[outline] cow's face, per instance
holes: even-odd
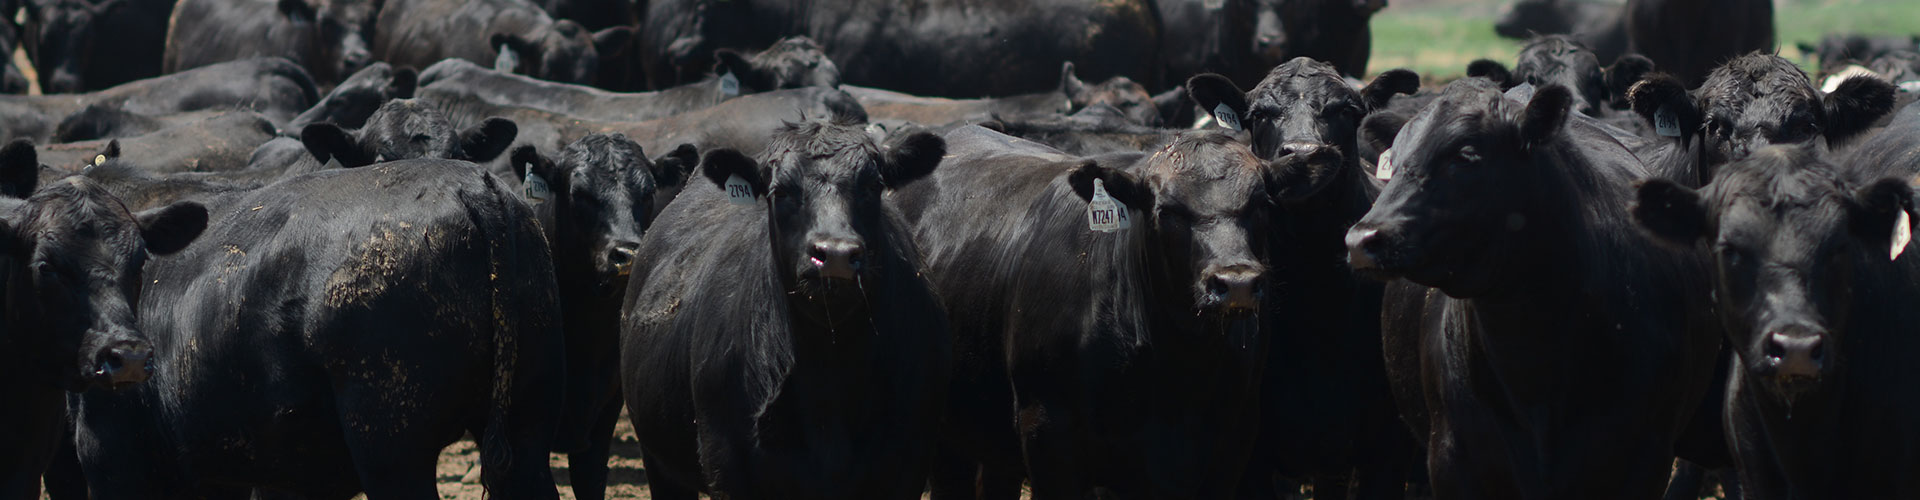
[[[930,133],[914,133],[882,145],[875,142],[862,127],[812,122],[783,126],[757,161],[729,149],[709,152],[701,165],[702,174],[724,190],[730,177],[742,180],[767,205],[775,266],[796,301],[838,314],[862,303],[863,283],[872,281],[877,267],[898,259],[889,233],[891,209],[883,204],[883,191],[900,187],[931,173],[945,153],[944,140]]]
[[[652,221],[654,201],[660,182],[680,182],[676,179],[660,181],[659,177],[682,175],[698,158],[690,147],[678,149],[656,161],[648,161],[641,146],[622,135],[593,134],[576,141],[560,152],[557,163],[547,161],[525,145],[512,155],[516,175],[524,177],[530,172],[548,184],[551,198],[542,203],[551,204],[556,261],[559,265],[588,267],[597,278],[594,284],[603,295],[616,296],[623,290],[636,258],[639,238]]]
[[[287,21],[311,36],[312,50],[307,66],[313,69],[315,79],[324,82],[338,81],[357,72],[373,62],[366,38],[374,19],[375,7],[372,2],[364,0],[279,0],[278,9]]]
[[[149,253],[166,254],[180,250],[203,231],[208,213],[198,204],[183,202],[135,215],[103,188],[81,177],[70,177],[33,191],[38,165],[30,142],[16,141],[0,151],[0,189],[10,196],[34,193],[0,219],[0,258],[6,262],[6,333],[37,364],[45,364],[56,382],[76,391],[91,387],[119,387],[143,381],[152,373],[152,347],[139,330],[134,307],[139,301],[142,267]]]
[[[1658,238],[1689,249],[1705,242],[1714,254],[1717,308],[1748,377],[1789,400],[1817,387],[1817,382],[1842,362],[1838,351],[1848,327],[1856,269],[1891,259],[1897,223],[1911,231],[1912,195],[1904,180],[1887,179],[1862,188],[1851,186],[1837,169],[1801,147],[1773,146],[1755,153],[1749,159],[1723,167],[1710,185],[1697,192],[1665,180],[1651,180],[1640,186],[1633,215],[1641,227]]]
[[[1678,80],[1658,74],[1636,83],[1628,93],[1634,110],[1657,127],[1664,113],[1687,134],[1704,134],[1702,177],[1711,178],[1714,167],[1742,159],[1753,151],[1771,144],[1806,144],[1824,136],[1831,141],[1844,140],[1870,127],[1875,120],[1892,110],[1895,87],[1872,77],[1850,78],[1833,93],[1823,96],[1800,69],[1784,58],[1768,54],[1751,54],[1734,60],[1714,70],[1699,89],[1689,94]]]
[[[1277,63],[1295,57],[1326,59],[1341,57],[1355,46],[1354,42],[1367,43],[1368,39],[1361,37],[1371,16],[1386,5],[1386,0],[1259,0],[1256,7],[1254,48],[1256,57]],[[1351,71],[1358,73],[1365,68],[1355,68]]]
[[[1189,80],[1188,89],[1194,101],[1210,112],[1227,111],[1233,114],[1251,136],[1253,150],[1257,157],[1283,161],[1286,169],[1302,171],[1304,184],[1286,187],[1281,193],[1283,201],[1302,199],[1324,188],[1344,169],[1358,165],[1356,136],[1361,120],[1374,110],[1384,108],[1393,93],[1412,93],[1418,86],[1418,76],[1404,70],[1392,70],[1382,73],[1364,88],[1356,91],[1328,64],[1304,58],[1297,58],[1273,69],[1265,79],[1251,91],[1243,94],[1225,77],[1211,74],[1197,76]]]
[[[1272,177],[1282,173],[1257,157],[1233,135],[1217,131],[1186,132],[1129,171],[1110,168],[1089,161],[1070,172],[1068,182],[1082,199],[1092,201],[1096,179],[1115,200],[1150,215],[1144,224],[1136,223],[1130,231],[1148,230],[1148,273],[1165,286],[1185,287],[1190,293],[1196,314],[1236,319],[1248,317],[1257,312],[1262,292],[1265,267],[1258,258],[1265,250],[1265,236],[1272,203]]]
[[[748,93],[813,86],[836,87],[840,84],[840,72],[818,43],[807,37],[797,36],[780,40],[765,50],[751,56],[744,56],[732,50],[724,49],[715,51],[716,65],[714,72],[720,74],[732,73],[742,86],[741,93]]]
[[[1574,109],[1589,116],[1599,116],[1599,103],[1606,102],[1607,96],[1605,73],[1596,56],[1578,42],[1565,35],[1551,35],[1533,38],[1521,50],[1511,76],[1512,83],[1527,82],[1538,88],[1553,83],[1574,90]]]
[[[288,125],[287,129],[300,129],[311,124],[324,122],[331,123],[347,128],[361,128],[382,105],[391,100],[412,98],[418,82],[417,72],[410,68],[394,68],[383,62],[376,62],[353,74],[333,89],[317,104],[297,117]]]
[[[542,79],[564,83],[591,84],[596,77],[601,57],[612,57],[624,52],[632,35],[632,28],[621,26],[593,32],[570,20],[559,20],[530,34],[498,33],[490,36],[490,45],[497,50],[513,51],[512,57],[504,59],[519,61],[513,71]]]
[[[1067,96],[1072,114],[1087,109],[1105,106],[1117,112],[1127,123],[1156,127],[1162,125],[1162,117],[1153,95],[1147,92],[1145,87],[1123,76],[1115,76],[1095,85],[1089,85],[1080,80],[1075,73],[1072,62],[1063,64],[1061,91]]]
[[[1358,271],[1384,277],[1403,277],[1460,298],[1485,294],[1506,281],[1501,271],[1517,267],[1506,264],[1525,258],[1523,246],[1539,226],[1550,224],[1533,206],[1541,186],[1547,186],[1558,168],[1540,153],[1560,137],[1572,99],[1567,88],[1551,85],[1540,89],[1525,106],[1505,99],[1496,83],[1471,77],[1448,85],[1441,97],[1406,124],[1392,145],[1395,173],[1370,212],[1347,233],[1351,265]]]
[[[29,21],[25,37],[27,48],[39,70],[38,78],[45,93],[77,93],[85,90],[83,75],[91,59],[99,21],[121,2],[112,1],[92,3],[81,0],[34,0],[26,4]]]
[[[517,135],[517,127],[512,121],[501,118],[490,118],[468,129],[456,131],[444,114],[415,99],[394,99],[382,104],[358,131],[350,131],[330,123],[320,123],[307,126],[301,132],[302,143],[321,164],[336,159],[345,167],[357,167],[379,162],[418,158],[441,159],[457,159],[478,162],[489,162],[504,152]]]

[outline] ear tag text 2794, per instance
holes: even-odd
[[[730,70],[719,77],[719,88],[721,93],[727,97],[732,97],[740,95],[740,81]]]
[[[724,185],[730,203],[737,205],[754,205],[756,197],[753,192],[752,186],[736,174],[729,177]]]
[[[551,198],[551,191],[550,187],[544,178],[534,173],[531,164],[527,164],[526,173],[523,179],[523,192],[524,198],[533,204],[537,205]]]
[[[1232,130],[1241,130],[1241,125],[1232,109],[1224,103],[1216,105],[1213,111],[1214,118],[1223,126]]]
[[[1666,107],[1663,106],[1656,111],[1654,117],[1656,132],[1658,135],[1666,137],[1681,137],[1681,129],[1678,120],[1677,115]]]

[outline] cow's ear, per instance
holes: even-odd
[[[1223,105],[1234,114],[1234,118],[1244,121],[1248,110],[1246,95],[1230,79],[1218,74],[1208,73],[1191,77],[1186,84],[1190,98],[1206,112],[1216,114]]]
[[[1611,106],[1617,109],[1626,108],[1630,106],[1627,100],[1627,95],[1632,86],[1654,70],[1656,64],[1648,58],[1638,54],[1628,54],[1620,57],[1604,70],[1604,84],[1608,92]]]
[[[887,149],[885,162],[881,167],[880,173],[884,184],[890,189],[898,189],[933,172],[946,153],[945,141],[940,137],[928,132],[915,132],[892,142]]]
[[[293,21],[309,23],[313,22],[317,17],[314,7],[305,0],[278,0],[278,11]]]
[[[488,162],[498,157],[510,147],[517,136],[517,125],[509,119],[495,117],[484,120],[481,124],[459,132],[459,142],[462,159],[478,163]]]
[[[1370,110],[1385,109],[1394,94],[1411,94],[1417,91],[1420,83],[1418,74],[1404,69],[1393,69],[1381,73],[1359,91]]]
[[[1063,62],[1061,72],[1059,89],[1064,94],[1072,101],[1076,103],[1080,103],[1084,101],[1079,97],[1086,92],[1086,85],[1077,76],[1074,65],[1071,61]]]
[[[1698,193],[1693,190],[1667,179],[1654,178],[1639,182],[1636,188],[1636,198],[1630,208],[1630,214],[1641,229],[1663,243],[1678,248],[1690,248],[1699,240],[1706,236],[1707,214]]]
[[[719,49],[714,52],[715,64],[712,72],[717,75],[733,74],[744,89],[750,89],[754,91],[763,91],[770,90],[775,87],[772,76],[752,65],[748,57],[736,51],[729,49]]]
[[[1894,109],[1896,88],[1886,81],[1870,76],[1857,76],[1843,81],[1836,90],[1823,98],[1827,120],[1824,135],[1830,143],[1843,141],[1869,128],[1879,119]]]
[[[1398,134],[1408,121],[1407,117],[1395,112],[1376,112],[1369,115],[1361,121],[1358,138],[1376,151],[1384,151],[1391,148]]]
[[[208,223],[208,213],[204,206],[191,201],[180,201],[167,206],[143,212],[137,215],[142,237],[146,244],[148,252],[157,255],[168,255],[182,250],[202,233]]]
[[[707,152],[700,165],[701,173],[718,188],[724,190],[729,179],[736,176],[750,185],[756,197],[767,195],[769,190],[768,179],[771,173],[753,159],[733,149],[719,149]]]
[[[418,87],[418,72],[410,67],[399,67],[393,69],[392,76],[385,88],[383,93],[387,99],[409,99],[413,98]]]
[[[1466,76],[1484,78],[1498,84],[1504,89],[1514,86],[1512,73],[1504,64],[1488,59],[1477,59],[1469,63],[1466,69]]]
[[[1152,100],[1162,119],[1162,122],[1176,128],[1188,128],[1193,122],[1193,106],[1187,98],[1187,93],[1184,86],[1176,86],[1176,87],[1152,96]]]
[[[37,188],[39,165],[33,143],[27,139],[17,139],[0,148],[0,195],[18,199],[26,199]]]
[[[1850,231],[1858,238],[1868,243],[1870,249],[1886,249],[1892,258],[1897,258],[1910,242],[1915,219],[1914,195],[1907,182],[1898,178],[1885,178],[1858,190],[1850,213]]]
[[[1630,87],[1627,93],[1627,99],[1632,109],[1644,119],[1648,125],[1658,128],[1661,113],[1671,113],[1671,118],[1678,125],[1683,141],[1700,131],[1704,117],[1686,87],[1679,79],[1664,73],[1652,73]]]
[[[1082,200],[1091,201],[1094,194],[1094,180],[1100,180],[1105,191],[1116,200],[1132,208],[1146,210],[1153,206],[1155,197],[1149,186],[1137,178],[1125,172],[1105,167],[1092,160],[1087,160],[1070,171],[1067,179],[1070,187]]]
[[[551,183],[559,181],[554,174],[555,165],[539,154],[536,147],[531,145],[524,145],[513,149],[508,157],[516,177],[524,179],[530,171],[535,175],[547,180]]]
[[[681,144],[672,151],[654,159],[652,174],[657,184],[664,186],[677,186],[685,183],[690,172],[699,165],[700,160],[697,147],[692,144]]]
[[[629,48],[634,37],[634,28],[627,26],[616,26],[594,32],[592,36],[593,44],[596,52],[602,60],[606,60],[623,55]]]
[[[318,163],[324,164],[336,159],[343,168],[355,168],[372,164],[376,155],[367,148],[363,147],[351,133],[333,123],[317,123],[305,127],[301,133],[301,142]]]
[[[1538,89],[1524,110],[1520,128],[1522,140],[1530,146],[1537,146],[1546,143],[1556,137],[1566,124],[1570,110],[1572,99],[1571,91],[1559,84],[1549,84]]]

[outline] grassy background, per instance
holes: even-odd
[[[1511,65],[1520,42],[1499,38],[1491,29],[1500,7],[1509,0],[1390,0],[1390,6],[1372,19],[1373,45],[1369,74],[1396,67],[1412,69],[1432,81],[1445,81],[1463,76],[1466,63],[1479,58],[1489,58]],[[1920,34],[1920,0],[1775,0],[1776,31],[1781,55],[1797,61],[1809,71],[1815,70],[1813,62],[1802,57],[1794,46],[1795,42],[1816,42],[1823,34],[1846,32],[1881,34]]]

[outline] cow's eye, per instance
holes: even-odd
[[[1454,156],[1449,165],[1455,167],[1466,167],[1476,164],[1481,161],[1481,156],[1478,154],[1477,149],[1470,145],[1461,147]]]
[[[1719,251],[1721,260],[1724,265],[1729,268],[1739,268],[1744,264],[1746,259],[1743,252],[1738,248],[1730,246],[1723,246]]]

